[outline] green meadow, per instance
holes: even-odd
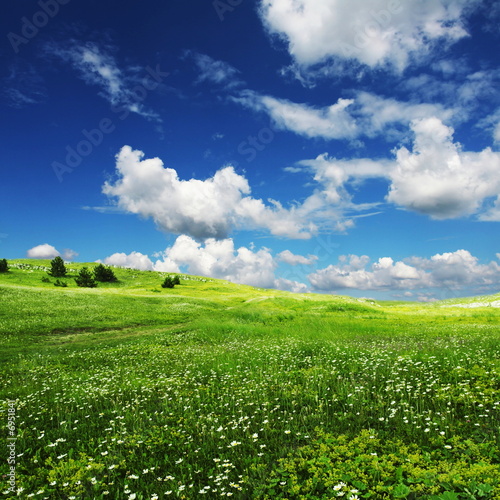
[[[9,260],[10,271],[0,274],[1,399],[3,448],[1,498],[68,499],[290,499],[500,499],[500,308],[491,306],[500,295],[428,304],[364,300],[338,296],[302,294],[255,288],[203,277],[180,275],[181,284],[170,290],[160,287],[166,274],[114,268],[118,281],[90,289],[77,287],[73,279],[85,264],[71,263],[65,287],[54,286],[55,279],[47,275],[49,261]]]

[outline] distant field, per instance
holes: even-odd
[[[227,497],[238,499],[500,499],[500,308],[494,306],[500,295],[430,304],[396,302],[386,303],[340,297],[265,290],[201,277],[180,275],[181,285],[165,290],[160,285],[166,274],[115,268],[118,283],[101,284],[95,289],[78,288],[73,279],[84,264],[71,264],[66,288],[56,287],[46,272],[49,261],[10,260],[11,270],[0,276],[0,306],[2,434],[13,447],[4,447],[2,497],[7,498],[68,499],[148,499],[163,498],[204,499]],[[9,466],[15,466],[16,494],[8,491]]]

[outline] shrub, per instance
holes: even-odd
[[[167,276],[161,286],[164,288],[174,288],[175,285],[172,278],[173,277]]]
[[[87,267],[83,267],[80,271],[78,276],[75,280],[76,284],[80,287],[88,287],[90,288],[97,287],[97,284],[94,279],[91,273],[88,269]]]
[[[98,264],[94,269],[94,280],[102,282],[116,282],[117,279],[113,271],[110,267],[106,267],[102,264]]]
[[[54,277],[65,277],[67,271],[63,260],[60,256],[56,256],[50,263],[51,265],[51,269],[49,272],[50,275]]]
[[[176,285],[180,285],[180,279],[178,275],[177,275],[173,277],[173,284]]]
[[[4,273],[8,271],[8,264],[6,259],[0,259],[0,273]]]
[[[41,281],[45,283],[51,283],[50,279],[47,277],[42,277]],[[58,279],[57,281],[59,281]]]
[[[65,287],[69,286],[67,284],[67,283],[58,279],[54,282],[54,286]],[[50,283],[50,280],[49,281]]]

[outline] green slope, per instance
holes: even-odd
[[[3,486],[4,498],[34,498],[83,500],[176,498],[297,499],[366,498],[450,500],[500,498],[500,308],[482,305],[496,301],[498,296],[431,304],[367,301],[338,296],[290,293],[232,284],[226,281],[181,275],[181,284],[173,289],[161,289],[164,273],[115,269],[118,282],[93,289],[77,288],[73,279],[84,264],[71,263],[66,289],[45,281],[47,261],[10,261],[11,271],[0,275],[0,391],[2,418],[15,417],[2,427],[2,437],[15,436],[16,487],[11,492]],[[3,460],[0,471],[7,478],[9,464]],[[464,303],[481,305],[472,308],[455,307]]]

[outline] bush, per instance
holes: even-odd
[[[67,284],[67,283],[58,279],[54,282],[54,286],[65,287],[69,286]],[[49,281],[50,283],[50,280]]]
[[[0,273],[4,273],[8,271],[8,264],[6,259],[0,259]]]
[[[76,284],[80,287],[88,287],[90,288],[97,287],[97,284],[94,279],[91,273],[88,269],[87,267],[83,267],[80,271],[78,276],[75,280]]]
[[[51,283],[50,279],[47,277],[42,277],[41,281],[45,283]],[[59,281],[58,279],[57,281]]]
[[[173,280],[172,277],[168,276],[167,276],[161,286],[164,288],[174,288],[175,285]]]
[[[67,271],[63,260],[60,256],[56,256],[50,263],[51,265],[51,269],[49,272],[50,275],[54,277],[65,277]]]
[[[180,285],[180,279],[178,275],[177,275],[173,277],[173,284],[176,285]]]
[[[94,280],[102,282],[116,282],[117,279],[113,271],[110,267],[106,267],[102,264],[98,264],[94,269]]]

